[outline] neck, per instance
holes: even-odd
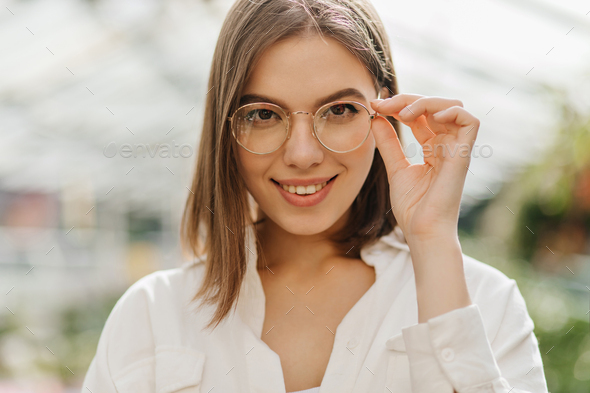
[[[312,235],[299,235],[288,232],[267,217],[256,227],[260,237],[265,263],[275,274],[278,270],[282,273],[291,274],[301,277],[314,276],[320,273],[324,274],[333,266],[335,261],[345,258],[342,252],[328,237],[345,225],[348,214],[344,214],[334,225],[325,231]]]

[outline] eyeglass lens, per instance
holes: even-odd
[[[370,115],[367,109],[358,103],[346,101],[338,101],[322,107],[313,120],[317,138],[329,149],[339,152],[349,151],[359,146],[364,142],[370,129]],[[284,142],[287,136],[287,118],[281,109],[271,104],[257,103],[244,106],[234,114],[233,129],[236,138],[242,146],[251,151],[258,153],[265,153],[274,151]]]

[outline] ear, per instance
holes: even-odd
[[[378,98],[382,99],[389,98],[390,94],[389,89],[387,87],[383,87],[380,91],[379,97]]]

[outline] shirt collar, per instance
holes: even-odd
[[[242,320],[253,330],[257,337],[261,337],[264,319],[265,307],[265,296],[260,277],[257,271],[257,250],[253,225],[249,224],[246,229],[246,237],[245,242],[248,248],[246,249],[247,259],[247,269],[244,281],[242,283],[238,299],[237,312]],[[397,253],[402,252],[409,252],[409,247],[402,232],[400,227],[396,226],[390,233],[380,238],[377,242],[363,247],[360,252],[361,259],[366,263],[374,268],[377,280]]]

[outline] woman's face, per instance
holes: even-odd
[[[358,149],[347,153],[336,153],[325,149],[312,134],[313,124],[311,115],[292,114],[290,122],[291,135],[278,150],[266,155],[255,155],[238,146],[238,166],[249,191],[267,217],[286,231],[298,235],[313,235],[327,230],[344,217],[360,190],[369,172],[375,152],[375,143],[372,132]],[[267,49],[258,62],[244,88],[243,94],[266,97],[286,111],[305,111],[313,114],[320,108],[315,103],[328,96],[345,89],[357,89],[363,96],[345,95],[332,100],[354,100],[363,104],[373,113],[369,101],[377,98],[372,78],[367,68],[345,47],[333,38],[307,37],[293,37],[277,43]],[[276,183],[295,186],[322,183],[332,178],[323,189],[307,196],[289,193]]]

